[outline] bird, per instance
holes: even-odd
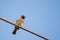
[[[25,16],[23,15],[18,19],[17,19],[16,23],[14,24],[16,24],[14,29],[12,33],[13,34],[15,35],[18,29],[19,31],[20,27],[22,27],[24,23]]]

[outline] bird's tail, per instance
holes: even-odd
[[[17,29],[15,28],[13,32],[12,33],[12,34],[16,34]]]
[[[14,31],[13,30],[12,34],[16,34],[16,33],[19,28],[20,27],[16,25]]]

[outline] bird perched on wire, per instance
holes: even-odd
[[[25,17],[23,14],[16,22],[15,28],[13,32],[11,33],[16,34],[17,30],[21,29],[19,28],[23,26]]]

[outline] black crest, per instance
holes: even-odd
[[[22,15],[21,18],[25,19],[25,17],[26,16]]]

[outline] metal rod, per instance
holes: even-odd
[[[48,39],[42,36],[31,31],[25,28],[21,27],[20,28],[24,30],[37,36],[45,40],[49,40]],[[2,20],[6,22],[15,26],[16,24],[13,23],[4,18],[0,17],[0,20]],[[17,26],[18,26],[18,25],[17,24]]]

